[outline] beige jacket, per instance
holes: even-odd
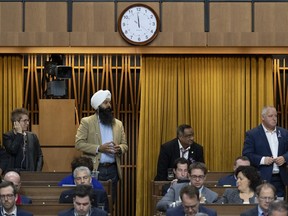
[[[96,153],[96,149],[102,144],[101,134],[100,133],[100,128],[97,114],[82,118],[78,129],[76,135],[75,144],[75,148],[83,152],[83,155],[92,158],[94,165],[94,169],[98,170],[99,162],[101,157],[101,153]],[[128,151],[128,148],[125,134],[123,125],[121,121],[116,119],[112,126],[113,132],[113,140],[116,144],[120,145],[121,151],[122,149],[122,154],[116,154],[115,159],[117,164],[118,174],[120,179],[122,179],[122,173],[120,165],[120,156]]]

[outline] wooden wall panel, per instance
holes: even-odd
[[[228,32],[251,32],[251,25],[252,21],[251,14],[251,3],[247,2],[248,3],[230,3],[226,2],[220,3],[212,2],[214,3],[210,3],[210,32],[223,32],[221,33]]]
[[[114,3],[112,2],[74,2],[73,5],[73,16],[72,20],[73,24],[72,29],[73,32],[114,32]]]
[[[0,2],[0,32],[21,32],[22,30],[22,23],[23,19],[22,18],[22,3],[16,2]]]
[[[287,2],[283,2],[263,3],[257,2],[259,3],[255,3],[255,32],[287,32],[288,20],[288,4]]]
[[[67,3],[65,2],[28,2],[24,4],[26,5],[25,12],[25,31],[28,32],[67,32]]]
[[[60,172],[67,172],[71,171],[71,162],[74,158],[75,157],[81,156],[81,152],[80,152],[73,147],[61,148],[57,147],[53,148],[47,147],[43,147],[41,148],[43,153],[44,159],[43,171],[46,172],[55,172],[53,171]]]
[[[162,3],[163,8],[162,25],[162,31],[165,32],[172,32],[176,33],[181,32],[204,32],[204,3],[182,2],[166,2]]]

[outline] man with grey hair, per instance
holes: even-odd
[[[286,201],[282,200],[276,200],[270,204],[269,209],[268,216],[288,216],[288,203]]]
[[[286,167],[288,159],[288,131],[285,129],[277,126],[277,112],[274,106],[265,106],[262,110],[261,114],[262,124],[246,132],[246,136],[243,150],[242,154],[248,157],[250,161],[251,165],[255,166],[259,171],[262,179],[274,185],[277,191],[277,196],[284,198],[285,196],[285,185],[288,185],[288,174],[286,171]]]
[[[85,156],[92,158],[94,165],[94,171],[98,171],[98,180],[103,181],[112,180],[112,187],[113,201],[114,203],[117,196],[117,181],[122,178],[122,173],[120,165],[121,156],[128,151],[127,143],[123,125],[121,121],[115,118],[112,113],[111,100],[111,94],[109,90],[99,90],[91,97],[91,105],[96,111],[94,115],[82,118],[76,135],[75,146],[78,150],[82,151]]]
[[[87,185],[92,186],[92,178],[91,173],[88,167],[80,166],[75,169],[73,173],[75,185]],[[108,196],[105,190],[93,189],[93,196],[92,205],[99,208],[103,209],[108,212],[109,212]],[[75,189],[69,189],[71,190],[66,190],[62,192],[59,199],[59,203],[73,203],[73,199],[75,196]]]

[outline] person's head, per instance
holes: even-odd
[[[114,118],[112,113],[111,102],[111,94],[109,90],[98,90],[91,98],[91,106],[95,109],[99,116],[100,122],[105,125],[112,125]]]
[[[262,120],[262,124],[264,125],[266,129],[270,130],[274,130],[277,124],[277,112],[275,108],[276,107],[270,106],[266,106],[262,109],[261,116]]]
[[[74,210],[78,216],[85,216],[90,212],[91,206],[91,202],[93,194],[93,190],[92,186],[86,185],[77,185],[75,189],[75,195],[73,199]]]
[[[257,186],[256,190],[256,194],[258,202],[260,207],[264,212],[268,212],[268,210],[270,203],[276,199],[276,189],[272,184],[268,183],[264,183],[258,186]]]
[[[82,156],[75,158],[71,163],[72,174],[76,168],[82,166],[88,167],[91,172],[93,171],[93,163],[92,159],[87,157]]]
[[[13,183],[8,181],[2,181],[4,182],[0,183],[0,196],[2,205],[6,212],[11,213],[14,209],[16,205],[17,194],[16,189]]]
[[[256,187],[262,183],[262,181],[258,171],[255,167],[251,166],[239,166],[236,170],[235,175],[236,173],[237,181],[237,186],[239,191],[244,192],[242,191],[246,191],[249,189],[255,192],[256,191]]]
[[[199,209],[199,202],[200,204],[199,195],[199,190],[195,187],[192,185],[187,185],[180,189],[180,197],[182,201],[182,205],[184,209],[185,215],[190,216],[194,216],[198,213]]]
[[[198,188],[201,188],[203,185],[206,178],[206,175],[208,171],[206,165],[204,163],[200,162],[194,162],[196,163],[192,163],[189,167],[189,175],[190,181],[192,185]]]
[[[19,191],[21,187],[21,179],[19,173],[18,173],[14,171],[10,171],[6,173],[3,178],[4,181],[8,181],[13,183],[15,187],[17,192],[19,192]]]
[[[240,156],[236,158],[234,162],[234,171],[240,166],[250,166],[250,159],[249,161],[248,157],[244,156]]]
[[[288,216],[288,203],[286,201],[282,200],[276,200],[272,202],[271,202],[269,206],[268,216]]]
[[[29,119],[29,112],[24,108],[20,108],[18,109],[14,109],[11,114],[11,118],[12,124],[13,126],[14,122],[19,122],[20,125],[22,129],[22,131],[27,131],[29,127],[30,120]]]
[[[177,137],[180,141],[182,146],[185,148],[189,147],[193,142],[194,140],[194,132],[191,126],[186,124],[184,124],[179,126],[178,125],[177,132]]]
[[[188,175],[188,169],[189,163],[187,159],[183,158],[179,158],[174,161],[174,163],[173,170],[174,174],[177,179],[187,179]]]
[[[91,185],[92,179],[91,175],[91,171],[89,170],[90,169],[84,166],[79,166],[81,167],[77,167],[74,171],[73,173],[74,181],[75,185],[79,185],[82,184],[87,185]]]

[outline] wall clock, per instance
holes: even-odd
[[[118,20],[118,30],[120,34],[123,38],[125,40],[129,43],[135,45],[145,45],[151,42],[155,39],[159,32],[159,19],[157,13],[150,7],[146,5],[142,4],[133,4],[125,9],[121,14]]]

